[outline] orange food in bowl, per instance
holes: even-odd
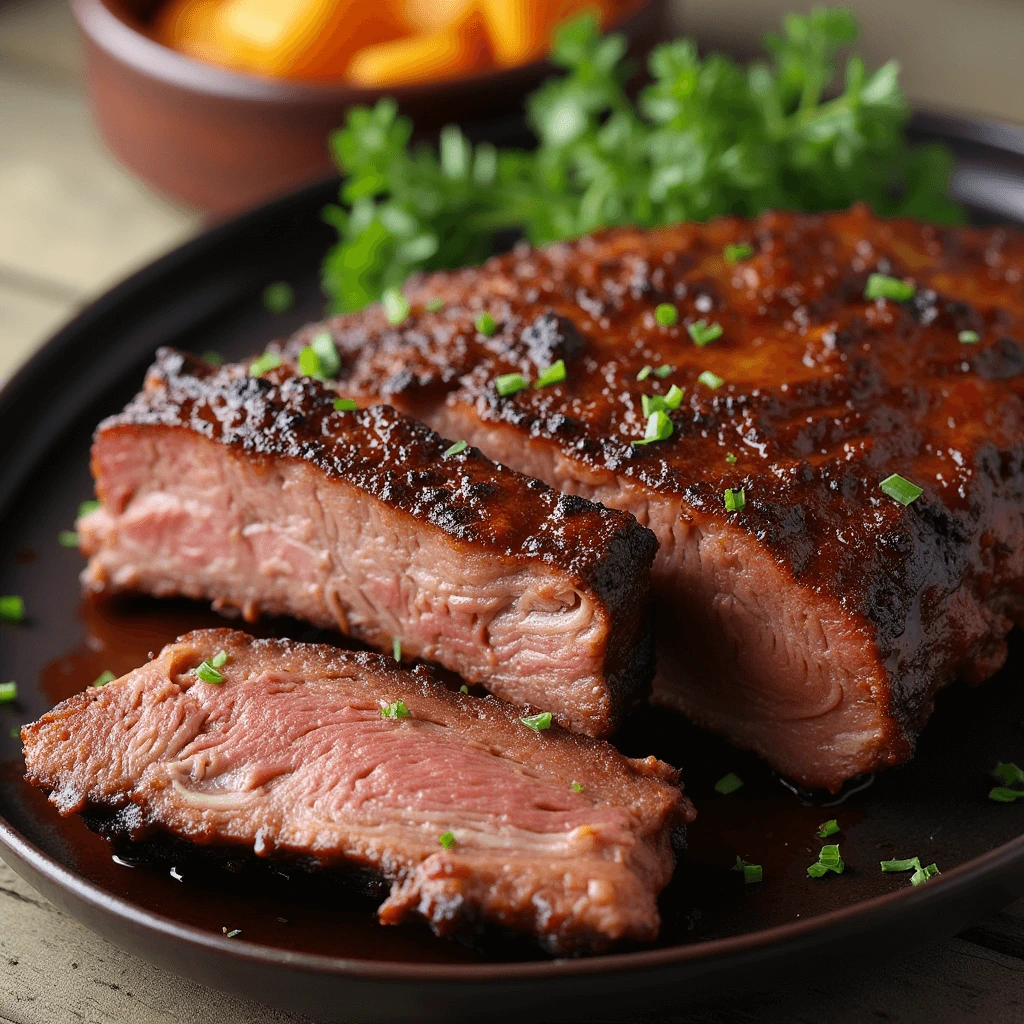
[[[211,26],[223,0],[181,0],[167,4],[158,11],[153,27],[153,36],[165,45],[196,58],[219,64],[228,64],[231,55],[222,49]]]
[[[358,52],[349,64],[346,77],[364,87],[398,86],[454,78],[485,68],[492,63],[483,19],[474,5],[466,5],[465,12],[453,22],[432,32],[414,34],[406,37],[365,47]]]
[[[608,27],[619,4],[611,0],[494,0],[480,0],[496,62],[500,66],[515,66],[543,57],[548,51],[553,31],[561,22],[588,9],[598,11],[603,26]]]
[[[639,0],[170,0],[158,9],[151,33],[156,40],[185,54],[235,70],[273,77],[328,81],[346,79],[362,86],[380,88],[456,78],[493,66],[511,67],[544,57],[557,24],[589,8],[598,11],[606,28],[629,9],[639,6]]]
[[[396,0],[402,19],[412,34],[429,33],[443,29],[461,20],[469,11],[477,6],[476,0]]]
[[[235,69],[264,75],[308,79],[340,79],[353,54],[365,46],[396,38],[408,30],[390,5],[357,0],[172,0],[156,24],[158,39],[182,51]],[[160,35],[160,26],[170,27],[174,36]]]

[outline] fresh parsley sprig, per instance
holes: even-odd
[[[952,160],[944,146],[909,146],[903,132],[909,113],[894,61],[870,72],[860,57],[849,56],[842,72],[842,90],[835,94],[839,52],[857,38],[857,23],[850,11],[818,7],[806,15],[788,14],[779,33],[765,37],[767,59],[745,67],[718,53],[702,57],[691,40],[681,39],[658,46],[648,59],[651,82],[634,100],[626,89],[630,75],[623,36],[600,34],[596,17],[585,13],[556,32],[551,60],[566,73],[550,80],[528,98],[528,121],[538,144],[531,152],[471,143],[455,125],[442,130],[437,148],[411,145],[412,125],[389,99],[350,111],[346,125],[331,136],[331,150],[344,178],[338,204],[328,207],[324,216],[340,235],[323,264],[322,281],[334,312],[358,309],[396,287],[413,271],[477,264],[492,254],[498,234],[521,233],[534,244],[569,238],[609,225],[653,226],[730,214],[752,216],[771,208],[816,211],[842,209],[862,200],[883,216],[906,215],[938,222],[961,221],[963,211],[947,196]]]

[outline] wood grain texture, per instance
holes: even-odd
[[[154,195],[113,162],[94,130],[82,90],[80,49],[70,10],[62,0],[18,0],[0,3],[0,377],[5,376],[81,304],[198,230],[199,215],[176,207]]]
[[[6,141],[0,148],[0,266],[6,265],[61,284],[86,296],[95,294],[193,233],[199,218],[160,201],[116,165],[96,137],[84,98],[66,85],[31,76],[0,57],[0,137]]]
[[[124,953],[100,939],[37,894],[0,861],[0,1019],[20,1024],[207,1024],[306,1024],[310,1019],[283,1013],[227,995],[166,973]]]
[[[0,272],[0,380],[7,376],[62,324],[74,314],[79,304],[77,299],[59,296],[29,289]]]
[[[19,1024],[316,1024],[309,1018],[276,1011],[171,975],[114,948],[56,909],[0,862],[0,1020]],[[808,988],[774,1004],[720,1009],[681,1008],[677,1013],[655,1015],[639,1010],[629,1021],[657,1021],[661,1024],[822,1024],[860,1024],[871,1019],[896,1024],[1018,1024],[1024,1017],[1024,959],[959,938],[937,949],[917,950],[881,971],[830,984],[823,981],[830,971],[827,964],[810,964]],[[1020,901],[968,933],[1024,935],[1024,901]],[[622,1016],[593,1019],[595,1024],[618,1024]]]

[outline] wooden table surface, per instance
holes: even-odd
[[[199,229],[199,216],[154,196],[116,165],[96,138],[82,94],[79,50],[66,6],[58,0],[0,0],[0,378],[7,375],[41,342],[93,296]],[[41,898],[0,861],[0,1021],[23,1024],[300,1024],[303,1019],[229,996],[165,973],[107,944]],[[846,1024],[874,1020],[905,1024],[963,1022],[1019,1024],[1024,1020],[1024,900],[956,938],[932,949],[916,950],[881,971],[829,985],[827,965],[816,965],[806,988],[779,1005],[723,1012],[681,1010],[666,1021],[784,1024]]]

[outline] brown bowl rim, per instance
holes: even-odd
[[[481,88],[498,90],[555,69],[546,59],[508,68],[494,68],[457,78],[378,89],[365,88],[343,82],[314,82],[257,75],[229,69],[185,55],[154,40],[117,13],[107,0],[70,0],[71,9],[80,30],[90,41],[117,61],[142,75],[182,90],[229,99],[271,102],[327,104],[346,103],[371,103],[387,95],[399,102],[432,94],[440,98],[452,92]],[[614,31],[631,38],[654,22],[665,6],[666,0],[646,0],[643,5],[614,26]]]

